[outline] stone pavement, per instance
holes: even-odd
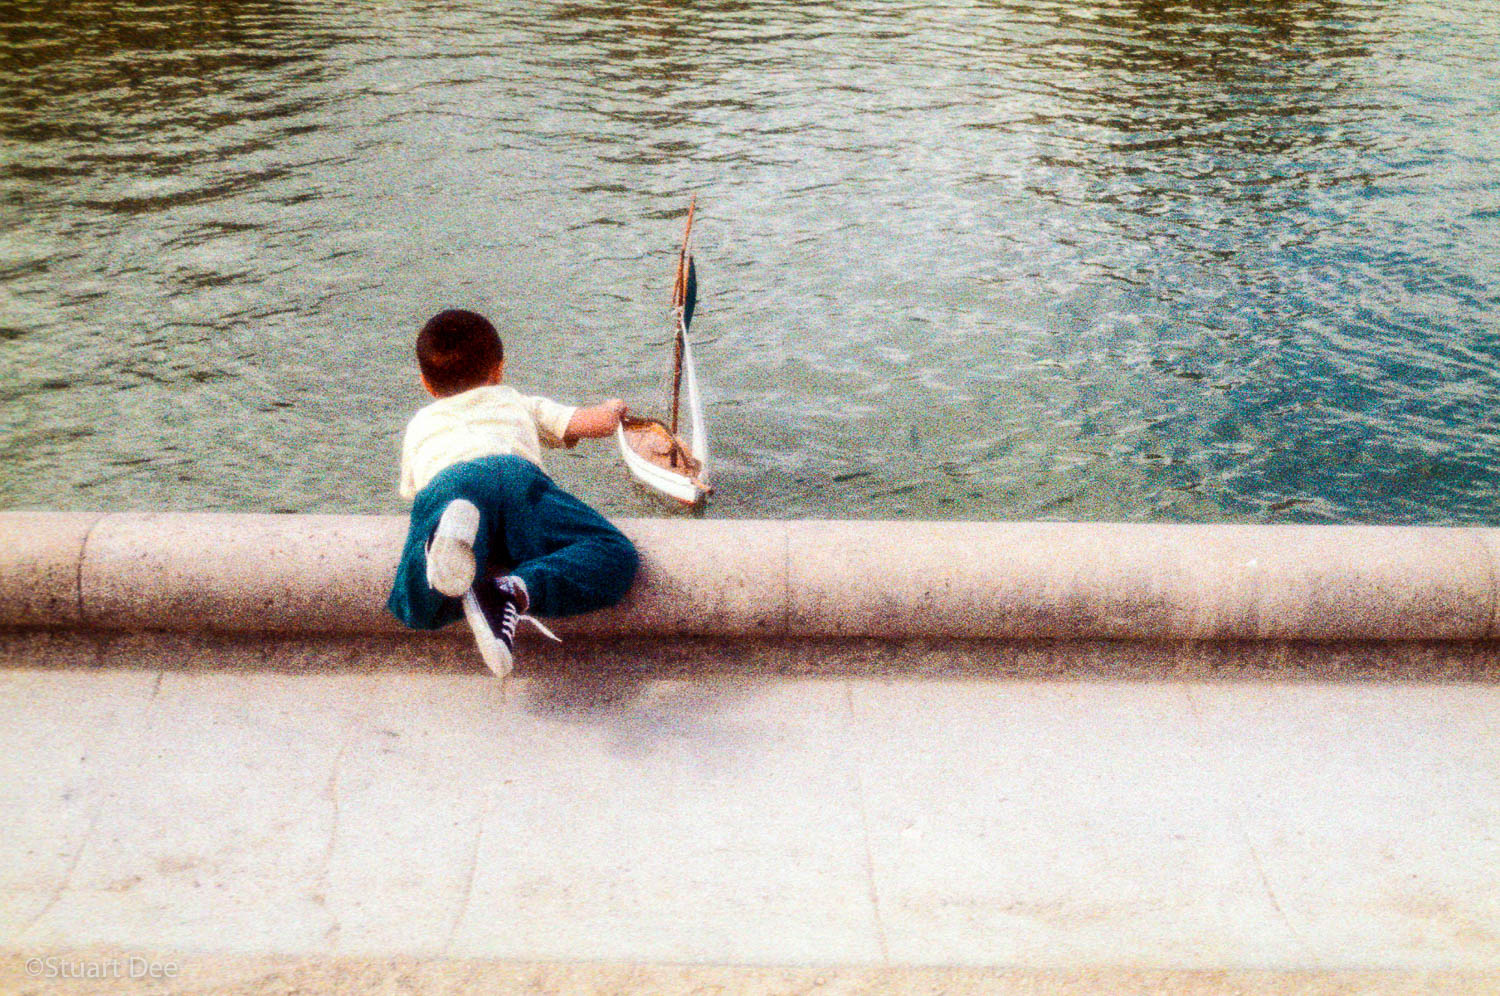
[[[502,684],[479,672],[18,668],[0,670],[0,939],[0,990],[64,993],[84,983],[39,983],[23,970],[30,957],[93,951],[151,951],[201,967],[204,959],[312,958],[345,965],[547,965],[566,982],[568,965],[683,966],[689,977],[737,964],[772,991],[818,991],[804,969],[847,981],[852,965],[903,972],[995,970],[1026,985],[1002,990],[998,976],[951,976],[948,991],[1086,991],[1091,972],[1134,981],[1105,991],[1194,991],[1193,978],[1253,980],[1231,991],[1500,992],[1500,687],[1485,681],[1006,678],[801,677],[722,673],[686,680],[622,673],[538,672]],[[1180,985],[1143,983],[1166,972]],[[657,991],[686,991],[665,976]]]

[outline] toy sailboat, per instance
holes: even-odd
[[[695,200],[690,204],[672,297],[672,311],[675,330],[670,426],[657,419],[625,416],[616,432],[624,462],[635,478],[647,486],[686,505],[700,505],[713,488],[703,480],[708,458],[708,444],[689,332],[696,300],[697,280],[690,244]],[[677,433],[684,381],[691,445],[686,445]]]

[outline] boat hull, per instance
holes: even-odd
[[[701,462],[689,454],[686,448],[660,423],[653,420],[635,420],[632,425],[620,424],[616,432],[623,460],[633,476],[643,484],[686,505],[699,505],[713,489],[697,476],[702,470]]]

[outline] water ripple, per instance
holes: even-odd
[[[420,401],[409,366],[410,330],[437,306],[478,306],[505,327],[520,384],[578,400],[615,394],[658,405],[665,373],[664,283],[686,194],[700,191],[701,361],[722,458],[715,514],[1495,523],[1500,273],[1500,29],[1479,0],[1418,7],[1345,2],[1011,0],[917,4],[852,0],[822,5],[552,3],[370,6],[281,1],[0,2],[0,344],[7,388],[0,395],[1,503],[75,507],[146,506],[393,511],[391,456],[404,418]],[[560,464],[568,485],[612,513],[655,513],[600,448]]]

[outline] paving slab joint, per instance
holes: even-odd
[[[89,628],[87,601],[84,594],[84,567],[88,554],[88,544],[98,526],[108,516],[101,516],[89,523],[78,549],[75,584],[77,605],[77,617],[81,628]]]

